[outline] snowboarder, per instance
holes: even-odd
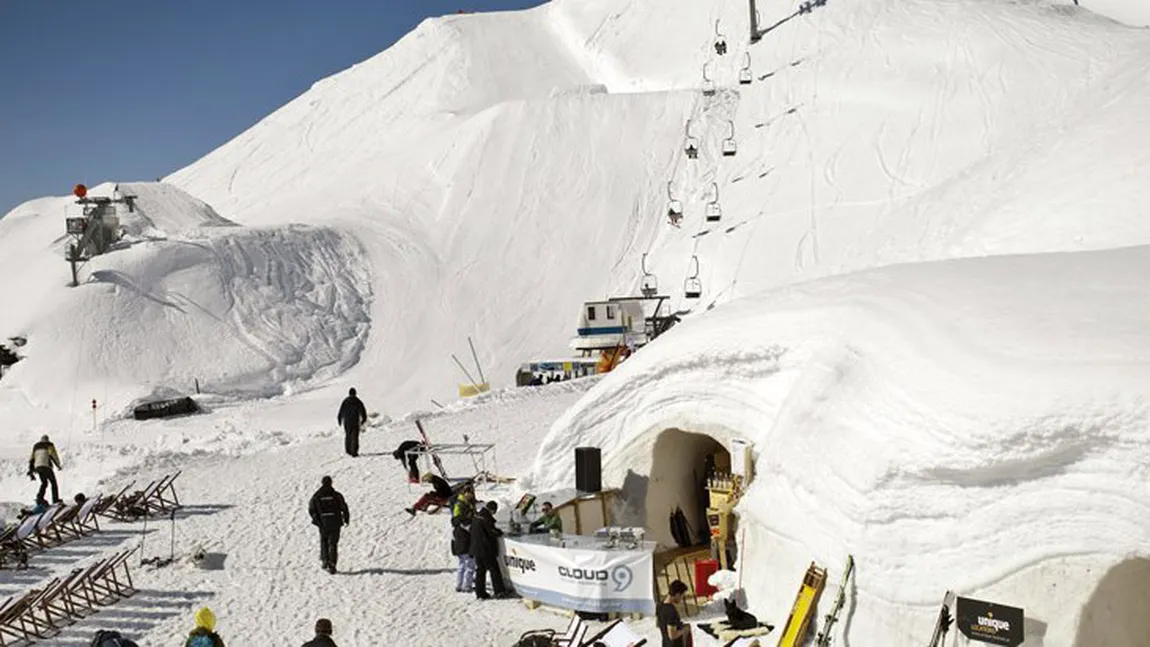
[[[558,513],[554,511],[551,502],[544,502],[541,507],[542,511],[542,516],[531,523],[529,527],[531,532],[562,532],[562,522]]]
[[[313,524],[319,528],[321,547],[321,561],[324,569],[333,574],[336,572],[338,557],[338,545],[341,527],[349,524],[350,520],[349,511],[343,495],[333,488],[331,476],[324,476],[321,481],[321,486],[315,493],[309,503],[309,514]]]
[[[28,473],[30,480],[34,480],[37,474],[41,482],[37,498],[43,498],[46,490],[50,484],[53,499],[52,503],[60,503],[58,484],[53,469],[53,465],[58,469],[62,469],[56,448],[47,435],[43,435],[40,440],[33,447],[29,462]]]
[[[465,518],[452,518],[452,526],[453,530],[451,546],[452,555],[458,558],[456,592],[474,592],[474,586],[476,566],[474,558],[470,555],[471,531],[471,517]]]
[[[203,607],[195,615],[196,628],[191,631],[184,647],[225,647],[225,643],[219,635],[215,633],[216,618],[213,612],[207,607]]]
[[[668,592],[656,609],[657,626],[658,626],[664,647],[689,647],[691,640],[690,631],[686,630],[676,607],[683,599],[688,589],[687,585],[680,580],[675,580],[670,584]]]
[[[319,618],[315,624],[315,637],[311,640],[303,644],[302,647],[337,647],[331,636],[333,632],[332,624],[330,620],[326,618]]]
[[[418,466],[418,454],[408,454],[408,452],[424,445],[420,441],[414,440],[406,440],[399,445],[392,455],[397,460],[406,465],[409,483],[418,483],[420,478],[420,474]]]
[[[361,400],[357,397],[355,388],[349,388],[349,395],[342,401],[337,417],[337,423],[343,426],[345,433],[345,452],[352,457],[357,457],[359,450],[359,435],[362,427],[368,419],[365,407]]]
[[[491,599],[486,590],[486,582],[488,571],[491,575],[493,592],[496,598],[505,598],[510,596],[510,592],[505,586],[498,560],[499,548],[498,539],[503,533],[495,524],[494,515],[499,505],[494,501],[489,501],[476,512],[471,525],[470,552],[475,562],[476,573],[474,591],[478,600]]]
[[[405,509],[413,518],[417,511],[427,511],[428,506],[435,506],[434,512],[447,505],[449,500],[453,495],[453,491],[449,483],[440,476],[431,473],[422,475],[422,482],[429,484],[433,487],[432,491],[426,493],[411,507]]]

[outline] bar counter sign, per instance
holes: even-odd
[[[597,613],[637,613],[654,616],[653,552],[644,550],[597,550],[582,548],[565,548],[504,536],[502,559],[515,590],[523,597],[560,608]]]
[[[958,597],[956,603],[956,621],[962,634],[971,640],[997,645],[1016,647],[1024,641],[1024,609],[968,598]]]

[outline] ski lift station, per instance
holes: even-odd
[[[591,301],[584,304],[577,331],[577,336],[569,342],[571,348],[584,351],[613,349],[620,347],[636,347],[644,345],[649,341],[646,326],[646,316],[643,305],[643,298],[620,298],[603,301]]]

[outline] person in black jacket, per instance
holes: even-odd
[[[41,481],[37,498],[44,498],[47,487],[51,487],[52,501],[55,505],[61,502],[57,481],[53,469],[53,465],[57,469],[62,469],[58,454],[54,445],[50,440],[48,435],[43,435],[40,440],[33,447],[29,461],[27,475],[33,481],[37,475]]]
[[[489,501],[476,512],[471,526],[470,551],[475,563],[476,570],[474,591],[477,599],[483,600],[491,597],[486,590],[487,573],[491,572],[492,586],[495,597],[500,598],[508,597],[510,593],[504,583],[500,566],[498,562],[499,550],[499,538],[504,533],[495,526],[494,514],[498,508],[497,502]]]
[[[454,493],[449,483],[443,478],[437,475],[428,473],[423,475],[422,482],[429,484],[433,487],[432,491],[426,493],[411,507],[405,509],[413,518],[417,511],[427,511],[428,506],[436,506],[432,513],[437,512],[441,508],[448,505],[448,501]]]
[[[321,544],[321,561],[325,570],[334,574],[336,570],[338,558],[338,546],[341,526],[349,525],[350,519],[349,511],[343,495],[333,488],[331,476],[323,476],[321,486],[309,501],[309,514],[313,524],[319,528]]]
[[[332,624],[330,620],[325,618],[319,618],[315,624],[315,637],[310,641],[302,645],[302,647],[337,647],[331,636],[333,632]]]
[[[420,478],[420,474],[418,466],[418,454],[408,454],[408,452],[423,445],[420,441],[414,440],[406,440],[400,444],[392,454],[394,458],[406,464],[409,483],[418,483]]]
[[[345,452],[353,457],[357,457],[359,449],[359,436],[361,428],[367,421],[367,415],[365,407],[361,400],[357,397],[355,388],[351,388],[348,395],[341,404],[337,417],[337,423],[343,426],[345,433]]]

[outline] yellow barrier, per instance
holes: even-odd
[[[473,397],[479,394],[489,392],[490,390],[490,384],[485,382],[477,385],[469,384],[463,384],[459,385],[459,397],[464,398]]]

